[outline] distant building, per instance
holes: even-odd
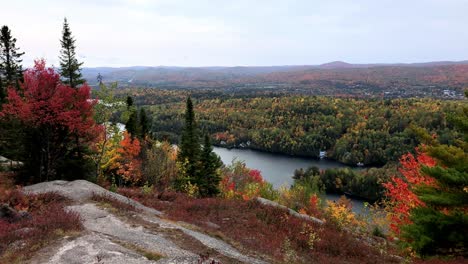
[[[320,151],[319,154],[319,158],[322,159],[327,157],[326,151]]]
[[[450,97],[454,97],[456,96],[456,92],[455,91],[446,89],[447,90],[443,90],[443,95],[446,96]]]

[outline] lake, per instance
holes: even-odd
[[[349,167],[341,163],[324,159],[325,160],[320,160],[309,158],[297,157],[270,153],[247,149],[230,149],[218,147],[214,147],[214,152],[219,155],[224,164],[231,164],[234,159],[244,161],[249,168],[260,170],[264,179],[272,184],[276,188],[283,186],[289,187],[294,181],[292,177],[295,169],[303,168],[305,169],[311,166],[315,166],[321,169]],[[353,210],[357,213],[364,213],[363,201],[356,199],[351,199],[353,206]],[[331,194],[326,194],[326,199],[335,201],[339,199],[341,195]]]

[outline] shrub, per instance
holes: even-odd
[[[292,263],[340,263],[344,261],[350,263],[373,263],[381,261],[388,263],[398,263],[395,259],[379,253],[377,249],[371,247],[365,243],[357,242],[354,236],[336,228],[336,224],[330,223],[320,225],[292,216],[284,209],[265,206],[254,200],[211,198],[193,198],[181,193],[167,192],[158,194],[154,193],[145,196],[139,189],[119,189],[119,193],[139,201],[145,205],[164,212],[169,218],[175,221],[184,221],[198,226],[207,232],[213,234],[245,249],[254,248],[256,252],[270,256],[279,262],[295,259]]]
[[[6,202],[15,209],[29,212],[29,217],[22,218],[15,222],[11,223],[0,220],[0,263],[11,263],[22,262],[29,258],[39,248],[51,241],[68,233],[68,234],[82,230],[82,225],[78,214],[74,212],[65,210],[65,206],[69,200],[55,193],[47,193],[35,195],[25,195],[17,189],[6,193],[6,196],[0,196],[2,202]]]

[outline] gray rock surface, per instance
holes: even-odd
[[[29,193],[33,193],[56,192],[77,202],[83,202],[89,200],[93,194],[109,196],[109,197],[130,205],[134,206],[136,208],[144,211],[151,214],[162,215],[161,212],[151,208],[146,207],[139,203],[133,200],[119,194],[111,192],[97,185],[87,181],[83,180],[76,180],[71,182],[67,181],[57,180],[56,181],[44,182],[29,186],[24,187],[24,191]]]
[[[162,218],[162,212],[146,207],[135,201],[108,191],[92,183],[81,180],[71,182],[63,181],[47,182],[25,187],[24,191],[34,193],[57,192],[73,200],[73,204],[66,208],[80,214],[85,229],[79,237],[72,239],[64,239],[57,245],[50,246],[42,250],[42,254],[39,255],[30,262],[35,264],[44,263],[62,264],[77,263],[110,263],[114,264],[153,263],[208,263],[219,260],[210,258],[201,262],[200,253],[188,244],[176,240],[179,236],[174,236],[173,232],[177,231],[181,234],[199,242],[202,247],[215,252],[223,258],[223,263],[256,263],[261,264],[266,262],[242,253],[232,246],[221,240],[188,228],[185,223],[176,223]],[[141,212],[133,212],[131,218],[140,219],[139,222],[115,214],[109,210],[100,208],[90,199],[94,193],[105,195],[136,207]],[[142,252],[149,252],[163,257],[156,261],[147,259]]]
[[[69,263],[70,264],[97,263],[127,264],[140,264],[155,263],[133,251],[113,242],[105,236],[95,233],[90,234],[79,237],[71,241],[64,242],[57,250],[55,254],[49,259],[44,262],[40,260],[33,260],[32,264],[46,263],[55,264]]]
[[[166,239],[161,235],[150,233],[142,227],[133,227],[123,222],[113,215],[108,212],[97,207],[95,204],[89,203],[85,204],[68,207],[68,209],[79,213],[82,218],[84,227],[88,230],[107,235],[126,243],[131,244],[143,249],[163,255],[179,257],[192,257],[196,259],[197,255],[182,249],[175,245],[173,242]]]

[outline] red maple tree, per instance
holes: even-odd
[[[436,165],[435,160],[422,151],[419,147],[416,150],[416,156],[410,153],[403,155],[400,159],[401,168],[399,170],[403,177],[392,177],[390,182],[382,184],[386,189],[386,194],[390,199],[391,207],[392,209],[390,217],[391,222],[390,227],[395,234],[399,234],[401,226],[406,225],[411,223],[410,218],[410,212],[414,207],[425,206],[424,202],[419,199],[417,195],[413,191],[415,187],[422,185],[427,185],[431,186],[436,184],[434,178],[424,175],[421,171],[422,166],[432,167]]]
[[[77,146],[86,147],[95,139],[101,129],[95,122],[93,118],[93,107],[95,103],[90,97],[90,87],[86,84],[76,89],[61,83],[59,74],[55,72],[53,68],[46,68],[45,60],[37,60],[33,68],[27,70],[24,74],[24,79],[18,91],[12,87],[8,88],[7,102],[0,113],[0,118],[6,120],[10,119],[19,120],[30,135],[30,144],[36,146],[29,148],[33,157],[39,172],[37,181],[47,180],[56,173],[57,161],[69,155]]]

